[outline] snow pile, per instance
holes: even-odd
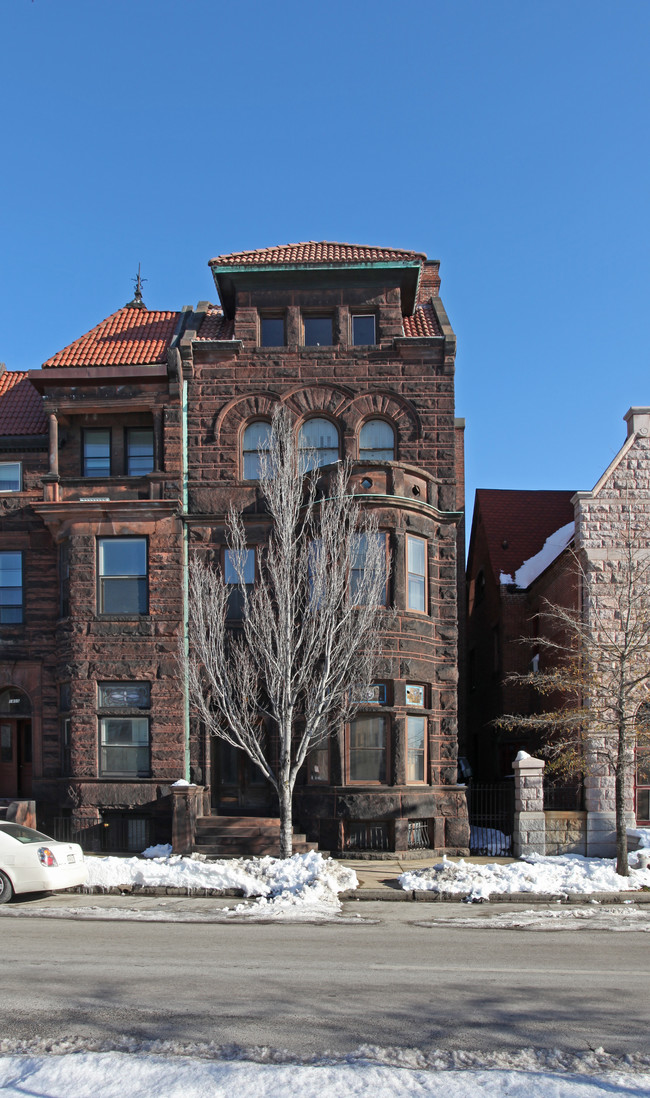
[[[443,1052],[440,1066],[418,1050],[406,1050],[405,1062],[385,1064],[373,1057],[352,1056],[340,1062],[333,1058],[316,1064],[291,1063],[270,1057],[264,1062],[240,1058],[221,1060],[112,1052],[67,1052],[56,1055],[6,1055],[0,1057],[0,1089],[7,1098],[23,1098],[27,1094],[59,1098],[124,1098],[148,1098],[152,1095],[206,1098],[234,1094],[239,1098],[284,1098],[291,1093],[306,1098],[345,1098],[370,1094],[377,1098],[488,1098],[613,1098],[648,1093],[650,1073],[631,1069],[626,1063],[613,1071],[598,1065],[598,1059],[609,1060],[600,1048],[592,1054],[593,1068],[575,1074],[536,1062],[538,1055],[531,1051],[528,1057],[532,1064],[482,1068],[474,1066],[473,1060],[487,1057],[451,1053],[460,1063],[450,1068]]]
[[[261,897],[268,905],[292,907],[314,904],[338,905],[338,893],[358,887],[358,879],[353,871],[316,851],[296,855],[284,860],[271,857],[245,858],[211,862],[170,854],[165,847],[145,850],[146,858],[90,857],[85,860],[88,870],[88,886],[97,888],[126,887],[137,885],[185,888],[189,894],[198,889],[226,890],[241,889],[245,897]],[[163,851],[162,857],[155,853],[156,849]]]
[[[172,848],[171,844],[158,844],[146,848],[142,853],[142,857],[147,858],[169,858],[172,854]]]
[[[401,874],[399,881],[403,889],[467,896],[471,900],[485,900],[492,894],[532,893],[565,895],[571,893],[618,892],[650,888],[650,871],[631,868],[629,877],[621,877],[616,873],[615,861],[572,854],[552,857],[532,854],[525,858],[507,865],[492,864],[482,865],[467,863],[463,858],[454,863],[445,858],[434,866]],[[635,853],[630,858],[630,866],[635,866]]]
[[[525,589],[555,560],[571,541],[575,533],[575,523],[571,521],[548,537],[540,551],[532,557],[525,561],[515,573],[514,577],[501,571],[499,579],[501,585],[510,585],[514,584],[521,589]]]
[[[511,836],[497,829],[488,828],[475,825],[471,825],[470,847],[473,853],[478,855],[507,856],[511,853]]]
[[[650,827],[627,828],[627,834],[630,838],[634,838],[638,840],[638,848],[641,849],[650,850]]]

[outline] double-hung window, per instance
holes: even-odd
[[[23,561],[21,552],[3,551],[0,554],[0,624],[19,624],[23,622]]]
[[[376,550],[372,555],[380,558],[377,563],[380,570],[382,583],[378,601],[380,605],[386,605],[386,577],[387,573],[386,550],[386,537],[384,533],[377,532],[372,534],[361,533],[356,535],[352,548],[350,578],[350,596],[353,603],[358,604],[364,600],[365,594],[364,587],[366,583],[371,581],[371,577],[366,578],[368,555],[371,550]]]
[[[128,476],[142,476],[152,472],[154,465],[154,437],[152,428],[128,428],[126,434],[126,472]]]
[[[387,734],[387,719],[384,715],[366,714],[358,714],[350,723],[349,729],[348,769],[350,782],[386,783]]]
[[[312,418],[301,425],[299,432],[299,448],[301,460],[301,467],[303,472],[333,463],[339,459],[339,437],[337,427],[328,420],[323,418]]]
[[[407,609],[425,613],[427,605],[426,541],[422,538],[410,535],[406,535],[407,577]]]
[[[244,431],[242,451],[243,463],[243,479],[248,480],[260,480],[262,454],[268,454],[270,448],[271,426],[267,421],[257,421],[248,425]]]
[[[0,492],[20,492],[22,488],[21,466],[21,462],[0,462]]]
[[[147,777],[150,773],[150,732],[148,711],[150,707],[150,684],[141,682],[125,683],[98,683],[99,734],[100,738],[100,774],[133,777]]]
[[[100,614],[119,614],[138,615],[148,613],[148,586],[147,539],[143,537],[110,537],[98,539],[98,608]]]
[[[111,473],[111,432],[109,428],[103,429],[91,429],[83,429],[83,476],[91,478],[96,477],[109,477]]]
[[[407,783],[423,783],[425,779],[426,739],[426,717],[410,715],[406,718],[407,732]]]
[[[359,437],[359,452],[360,460],[365,461],[373,460],[382,461],[393,461],[395,457],[395,436],[394,431],[390,424],[384,420],[375,418],[367,421],[362,426]]]
[[[234,551],[227,549],[224,555],[224,583],[230,588],[227,613],[228,618],[241,618],[244,604],[239,575],[240,569],[245,588],[250,592],[255,582],[255,548],[243,550],[240,561],[237,561],[237,555]]]

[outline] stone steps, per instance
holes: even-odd
[[[280,818],[261,817],[209,816],[196,819],[196,826],[194,851],[212,857],[265,856],[280,857]],[[304,853],[317,849],[317,843],[307,842],[305,834],[293,832],[293,853]]]

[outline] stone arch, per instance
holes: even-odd
[[[323,414],[334,420],[340,419],[344,414],[345,409],[349,406],[353,393],[347,388],[316,383],[312,385],[296,387],[283,395],[282,400],[294,413],[298,418],[303,419],[320,414]]]
[[[400,443],[418,441],[422,435],[421,421],[413,405],[408,401],[394,393],[377,390],[356,395],[346,410],[351,428],[357,436],[363,421],[375,417],[387,419],[395,427],[398,449]]]
[[[237,438],[245,425],[253,419],[271,419],[275,407],[280,403],[282,398],[277,393],[270,391],[261,391],[239,396],[234,398],[224,405],[214,419],[213,432],[213,439],[215,443],[222,444],[224,437]]]

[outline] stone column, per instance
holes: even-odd
[[[172,848],[174,854],[190,854],[195,843],[196,818],[203,815],[203,787],[189,784],[174,784],[171,788],[173,800],[172,835]]]
[[[513,852],[516,858],[532,853],[545,854],[545,821],[543,797],[543,773],[545,761],[531,757],[528,753],[520,750],[513,764],[515,779],[515,802],[513,844]]]
[[[58,422],[56,414],[51,413],[48,418],[49,422],[49,472],[54,475],[58,475],[59,471],[58,462]]]

